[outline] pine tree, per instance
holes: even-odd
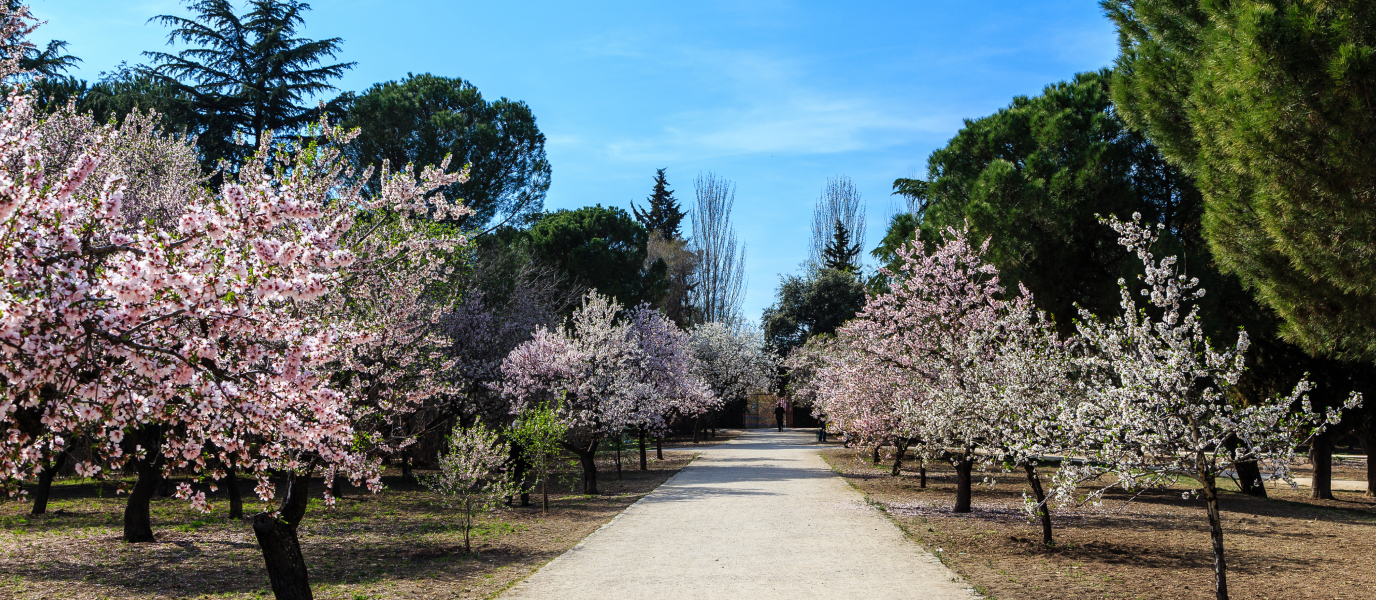
[[[146,52],[156,66],[149,72],[191,94],[204,123],[200,141],[204,160],[212,165],[221,158],[237,164],[250,154],[267,130],[288,134],[316,118],[315,111],[302,104],[316,94],[335,89],[328,81],[338,78],[356,63],[323,64],[340,52],[341,38],[314,40],[295,37],[310,6],[298,0],[249,0],[246,13],[238,14],[231,0],[186,0],[192,18],[164,14],[151,19],[173,28],[168,37],[169,45],[179,41],[196,46],[177,53]],[[240,135],[249,138],[240,143]]]
[[[673,195],[673,190],[669,190],[665,174],[666,169],[660,168],[656,172],[654,188],[651,195],[647,200],[647,208],[643,210],[632,204],[633,212],[637,221],[649,231],[659,231],[666,240],[681,240],[680,224],[685,214],[681,209]]]
[[[858,242],[852,244],[850,230],[839,219],[835,222],[832,240],[823,248],[824,268],[851,273],[855,273],[858,269],[858,258],[861,248]]]

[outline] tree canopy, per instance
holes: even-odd
[[[445,190],[448,196],[462,198],[474,212],[461,225],[478,229],[499,220],[525,226],[542,214],[545,195],[550,184],[551,168],[545,153],[545,136],[538,130],[533,113],[525,103],[504,98],[489,102],[474,85],[462,79],[423,74],[409,75],[403,80],[375,84],[362,94],[344,94],[336,103],[346,115],[345,126],[359,129],[359,136],[350,150],[352,160],[360,167],[388,160],[396,168],[406,164],[437,164],[450,154],[453,165],[470,165],[470,179]],[[369,185],[376,190],[376,179]]]
[[[171,27],[167,44],[184,43],[193,47],[177,52],[145,52],[155,65],[149,72],[191,96],[203,126],[201,146],[205,161],[212,165],[221,158],[240,165],[270,129],[284,135],[315,119],[315,111],[304,103],[317,94],[335,89],[329,82],[353,67],[355,63],[328,63],[339,53],[342,39],[337,37],[318,40],[296,37],[310,5],[298,0],[249,0],[242,14],[230,0],[185,0],[191,16],[159,15],[150,20]],[[240,144],[239,135],[250,137]]]
[[[1205,199],[1204,233],[1221,266],[1235,274],[1284,320],[1283,334],[1312,352],[1366,360],[1376,359],[1376,223],[1371,190],[1376,188],[1376,148],[1368,142],[1376,135],[1376,110],[1370,91],[1376,84],[1376,11],[1370,3],[1350,0],[1318,3],[1289,0],[1246,0],[1224,3],[1200,3],[1193,0],[1109,0],[1103,4],[1119,30],[1121,51],[1114,80],[1114,102],[1128,123],[1145,131],[1169,159],[1196,176]]]
[[[548,214],[529,230],[532,251],[537,257],[559,266],[572,283],[593,289],[625,306],[657,302],[667,290],[665,278],[666,265],[660,260],[645,268],[648,234],[627,212],[619,208],[597,205],[573,210],[560,210]]]
[[[837,328],[853,317],[865,302],[865,289],[856,273],[831,269],[819,269],[802,276],[788,275],[782,277],[775,304],[766,309],[763,316],[763,326],[766,343],[781,356],[786,356],[790,350],[803,344],[812,336],[834,333]]]
[[[1125,253],[1116,242],[1117,234],[1098,223],[1096,215],[1128,216],[1136,212],[1165,225],[1178,239],[1193,222],[1199,208],[1199,195],[1186,175],[1166,162],[1146,139],[1126,126],[1116,114],[1110,100],[1108,71],[1079,73],[1072,80],[1047,86],[1039,97],[1020,96],[993,115],[969,121],[946,146],[934,151],[929,159],[929,183],[902,179],[894,185],[899,194],[919,196],[920,213],[914,222],[895,220],[882,248],[894,248],[906,238],[901,230],[917,226],[924,241],[932,244],[950,227],[961,228],[968,221],[972,238],[991,239],[988,258],[1008,280],[1024,282],[1045,309],[1067,322],[1076,302],[1100,314],[1117,306],[1116,281],[1126,274]]]

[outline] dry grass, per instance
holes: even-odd
[[[1103,506],[1058,511],[1054,516],[1056,547],[1046,548],[1040,542],[1040,529],[1022,515],[1022,494],[1028,487],[1021,473],[990,474],[998,485],[976,487],[972,514],[956,515],[949,512],[954,500],[954,472],[945,464],[929,465],[929,487],[921,490],[914,470],[895,478],[852,451],[833,446],[822,453],[835,470],[892,516],[912,536],[977,587],[997,599],[1213,599],[1212,551],[1202,501],[1181,499],[1182,488],[1145,494],[1130,504],[1122,493],[1109,494]],[[1376,596],[1376,503],[1358,493],[1336,492],[1338,501],[1310,501],[1305,490],[1297,491],[1270,489],[1271,499],[1259,499],[1232,492],[1223,494],[1222,506],[1231,596],[1236,599],[1352,599]]]
[[[533,507],[500,509],[477,527],[473,555],[463,554],[463,535],[456,518],[431,492],[392,476],[384,478],[388,489],[376,495],[353,491],[329,509],[313,498],[300,534],[317,599],[434,598],[482,598],[494,595],[553,559],[673,475],[691,460],[692,452],[666,450],[665,461],[652,461],[645,473],[626,463],[623,480],[617,481],[611,464],[604,462],[599,473],[600,496],[570,494],[575,474],[570,471],[552,492],[550,515],[541,515],[537,495],[532,495]],[[211,515],[201,515],[175,499],[154,500],[152,511],[157,543],[129,544],[121,542],[123,500],[90,483],[62,482],[55,487],[47,516],[28,516],[29,504],[0,503],[0,597],[21,599],[54,598],[265,598],[271,596],[263,562],[249,523],[225,518],[227,503],[221,495]],[[268,508],[256,501],[245,504],[246,515]],[[244,485],[246,500],[253,498],[250,485]]]

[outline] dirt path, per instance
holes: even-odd
[[[849,597],[876,600],[921,598],[926,600],[969,599],[974,597],[967,584],[911,541],[832,472],[818,456],[811,432],[750,431],[729,443],[702,449],[702,455],[683,471],[574,548],[504,594],[502,599],[661,598],[745,598],[751,600]]]

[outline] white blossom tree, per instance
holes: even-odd
[[[1340,418],[1338,411],[1323,416],[1312,411],[1306,395],[1313,385],[1303,379],[1289,396],[1242,408],[1231,402],[1228,393],[1245,370],[1244,356],[1249,340],[1243,331],[1232,349],[1216,350],[1202,329],[1198,305],[1191,303],[1205,293],[1177,267],[1175,256],[1156,260],[1151,250],[1160,230],[1143,224],[1136,213],[1131,221],[1105,220],[1121,235],[1119,242],[1139,257],[1145,269],[1139,294],[1148,301],[1140,306],[1126,282],[1120,281],[1122,313],[1107,322],[1082,309],[1077,327],[1085,352],[1077,361],[1081,401],[1072,405],[1061,422],[1072,425],[1071,447],[1085,459],[1081,465],[1063,465],[1056,477],[1056,493],[1070,500],[1078,483],[1107,473],[1116,476],[1117,484],[1126,489],[1168,487],[1192,479],[1204,501],[1212,539],[1216,598],[1229,598],[1217,478],[1239,461],[1252,461],[1293,485],[1288,471],[1298,446]],[[1362,398],[1354,393],[1345,407],[1357,407]]]

